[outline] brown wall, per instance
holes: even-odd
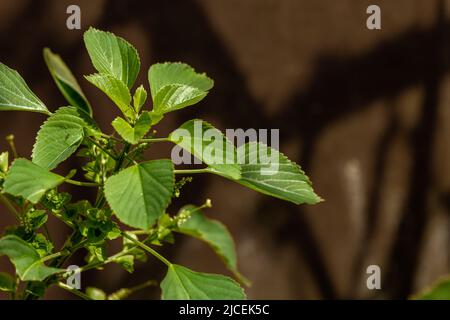
[[[266,197],[217,177],[199,177],[186,189],[183,198],[172,205],[173,210],[185,202],[202,203],[206,197],[212,198],[214,206],[208,213],[229,226],[236,239],[241,271],[254,282],[248,293],[250,298],[280,299],[351,298],[403,298],[450,271],[450,147],[450,121],[449,33],[450,1],[436,0],[357,1],[353,0],[265,0],[137,1],[46,1],[6,0],[0,2],[0,61],[19,71],[38,95],[53,110],[64,103],[47,72],[41,56],[42,47],[48,46],[62,55],[74,71],[95,108],[95,115],[105,130],[112,130],[109,123],[117,113],[107,99],[80,76],[94,72],[82,42],[82,31],[70,31],[65,28],[66,6],[77,2],[81,7],[83,30],[91,25],[114,32],[126,38],[138,48],[142,61],[142,71],[138,81],[147,85],[146,71],[153,62],[182,60],[215,78],[215,88],[201,104],[172,115],[158,128],[162,135],[192,117],[204,118],[222,128],[280,128],[281,150],[292,159],[300,163],[314,181],[316,190],[327,201],[314,207],[298,206]],[[113,265],[104,272],[91,272],[83,276],[83,285],[96,285],[109,291],[154,277],[161,277],[163,270],[158,262],[140,266],[133,277]],[[35,135],[44,117],[36,114],[0,112],[0,136],[15,133],[20,154],[29,157]],[[199,271],[224,272],[222,265],[206,247],[191,239],[179,238],[178,246],[164,250],[168,256]],[[371,264],[380,265],[382,272],[382,291],[368,291],[365,285],[366,267]],[[370,31],[365,28],[366,9],[369,4],[378,4],[382,9],[382,30]],[[53,220],[51,231],[59,242],[63,242],[67,230]],[[155,148],[155,155],[169,155],[170,145]],[[0,207],[0,227],[12,222]],[[148,290],[139,297],[158,297],[158,290]],[[68,297],[55,288],[47,298]],[[74,186],[77,197],[92,196],[83,194]],[[0,149],[8,148],[1,138]],[[73,261],[82,264],[81,255]]]

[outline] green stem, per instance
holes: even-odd
[[[103,266],[110,263],[114,262],[119,258],[124,255],[125,255],[135,249],[135,247],[129,249],[121,251],[118,253],[111,256],[105,260],[103,261],[99,261],[88,264],[80,268],[79,268],[77,272],[84,272],[98,267]]]
[[[65,182],[71,184],[79,186],[88,187],[99,187],[100,185],[101,184],[90,182],[83,182],[70,179],[65,179]]]
[[[112,139],[118,142],[123,142],[122,140],[117,138],[112,135],[108,135],[104,133],[101,132],[100,135],[101,136],[107,139]]]
[[[171,140],[167,137],[165,138],[148,138],[139,140],[139,142],[143,143],[144,142],[152,142],[150,143],[157,142],[168,142]]]
[[[184,170],[180,169],[178,170],[174,170],[174,173],[177,174],[193,174],[206,173],[210,173],[212,172],[210,168],[204,168],[202,169],[190,169]]]
[[[7,141],[12,151],[14,160],[15,159],[18,158],[18,154],[15,146],[14,139],[14,135],[11,134],[6,137],[6,141]]]
[[[146,288],[150,286],[154,286],[158,284],[157,283],[155,280],[149,280],[143,283],[130,288],[128,288],[129,292],[130,295],[138,291]]]
[[[58,282],[57,285],[59,287],[63,289],[76,295],[81,298],[85,299],[86,300],[94,300],[82,292],[78,290],[73,288],[62,282]]]
[[[112,154],[107,150],[104,148],[93,139],[90,137],[88,137],[88,140],[92,141],[91,142],[105,153],[111,157],[112,159],[117,160],[117,156],[116,156]]]
[[[149,247],[143,243],[135,239],[124,232],[122,232],[122,236],[126,238],[140,247],[151,254],[157,258],[169,267],[173,264],[153,249]]]
[[[2,202],[9,211],[14,214],[16,218],[20,221],[20,216],[18,212],[7,197],[1,193],[0,194],[0,202]]]
[[[41,261],[42,263],[52,259],[67,255],[70,253],[68,250],[64,250],[59,252],[58,252],[44,257],[40,259],[40,263]]]
[[[131,147],[131,145],[127,143],[126,143],[124,148],[116,163],[114,170],[113,169],[112,174],[114,174],[118,172],[122,166],[128,152]],[[99,192],[95,205],[96,208],[100,208],[104,205],[106,200],[105,201],[104,192],[101,191],[103,190],[99,190]]]

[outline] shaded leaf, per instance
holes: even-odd
[[[15,289],[15,282],[14,278],[10,275],[6,273],[2,272],[0,272],[0,291],[11,292],[13,292]]]
[[[231,235],[225,225],[218,221],[208,218],[196,207],[191,205],[187,205],[180,210],[181,215],[185,211],[187,211],[188,218],[183,222],[178,225],[178,229],[176,231],[196,238],[206,243],[214,250],[217,255],[221,257],[225,264],[236,276],[236,277],[244,282],[247,282],[245,278],[240,274],[237,268],[237,260],[235,248],[235,244]]]
[[[221,275],[196,272],[179,265],[173,264],[168,267],[168,271],[164,279],[161,283],[162,295],[162,299],[167,300],[241,300],[246,298],[243,290],[236,281],[228,277]]]
[[[20,196],[28,200],[33,203],[38,203],[42,196],[49,190],[56,187],[64,181],[64,177],[58,175],[50,172],[26,159],[19,158],[14,161],[7,175],[3,186],[4,192],[8,193],[15,196]]]
[[[133,86],[140,68],[140,59],[136,49],[129,43],[125,40],[109,32],[102,31],[91,27],[84,34],[84,41],[92,62],[98,72],[109,74],[122,82],[129,88]]]
[[[50,113],[44,104],[30,89],[18,72],[1,63],[0,64],[0,111],[9,110],[27,111],[43,113],[48,115]]]
[[[45,265],[39,255],[33,247],[23,240],[16,236],[12,235],[8,235],[0,239],[0,255],[7,255],[14,265],[17,273],[22,281],[41,281],[53,274],[64,271],[63,269],[52,268]]]
[[[419,294],[414,297],[414,299],[421,300],[450,300],[450,280],[448,277],[447,279],[443,279],[441,280],[432,287]]]
[[[135,165],[121,171],[117,174],[110,177],[105,184],[105,195],[112,209],[121,222],[134,227],[144,229],[148,229],[164,212],[169,203],[173,193],[174,183],[173,163],[169,160],[154,160]]]
[[[71,71],[59,55],[55,54],[48,48],[44,48],[43,53],[44,59],[51,74],[57,86],[70,105],[81,109],[91,115],[92,115],[92,109],[89,103],[77,81]]]

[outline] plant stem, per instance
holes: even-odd
[[[108,135],[102,132],[101,131],[100,135],[105,138],[108,139],[112,139],[118,142],[123,142],[123,141],[117,138],[112,135]]]
[[[70,179],[65,179],[65,182],[71,184],[79,186],[88,187],[98,187],[101,186],[97,183],[89,182],[82,182]]]
[[[139,142],[149,142],[153,143],[154,142],[168,142],[170,141],[168,137],[164,138],[148,138],[139,140]]]
[[[62,282],[58,282],[57,285],[57,286],[82,298],[86,300],[94,300],[82,292],[78,290],[73,288]]]
[[[64,256],[69,254],[70,252],[67,250],[62,250],[62,251],[46,256],[40,259],[40,263],[41,261],[42,263],[49,260],[60,257],[60,256]]]
[[[138,291],[146,288],[150,286],[154,286],[157,285],[157,281],[153,280],[149,280],[143,283],[130,288],[128,288],[129,292],[129,295]]]
[[[14,214],[16,218],[20,221],[20,216],[16,209],[15,208],[7,197],[1,193],[0,194],[0,202],[2,202],[9,211]]]
[[[6,141],[7,141],[12,151],[14,159],[18,158],[18,154],[15,146],[14,139],[14,135],[11,134],[6,137]]]
[[[107,150],[105,149],[93,139],[90,137],[88,137],[88,141],[89,140],[96,146],[104,152],[113,159],[116,160],[117,160],[117,156],[116,156],[112,154]]]
[[[174,170],[174,173],[177,174],[193,174],[206,173],[210,173],[212,172],[210,168],[203,168],[201,169],[193,169],[181,170],[183,169],[178,170]]]
[[[156,251],[138,240],[135,239],[124,232],[122,232],[122,236],[126,238],[140,247],[146,251],[150,253],[161,261],[169,267],[173,264],[165,258]]]

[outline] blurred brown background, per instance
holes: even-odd
[[[235,238],[241,271],[253,281],[253,286],[247,290],[249,298],[259,299],[374,298],[404,298],[450,271],[450,88],[449,61],[450,1],[438,0],[339,0],[294,0],[74,1],[1,0],[0,5],[0,61],[17,70],[52,111],[65,104],[46,69],[41,52],[46,45],[63,57],[75,73],[92,104],[98,121],[107,132],[113,131],[109,123],[117,114],[108,99],[82,79],[82,75],[94,72],[82,41],[82,32],[91,25],[118,34],[137,46],[143,64],[138,82],[148,86],[146,72],[152,63],[164,61],[184,61],[215,78],[215,88],[201,104],[170,115],[158,128],[161,136],[192,117],[204,118],[220,128],[279,128],[281,135],[280,149],[304,168],[313,180],[316,190],[326,201],[318,206],[298,206],[267,197],[215,176],[198,176],[171,208],[172,212],[186,202],[200,204],[209,196],[215,206],[206,213],[228,225]],[[130,286],[152,278],[161,279],[164,271],[161,265],[150,258],[150,263],[138,265],[136,273],[131,276],[116,266],[108,266],[105,272],[91,271],[82,276],[82,286],[94,285],[110,292],[122,286]],[[199,271],[227,272],[207,247],[195,240],[179,237],[176,246],[161,250],[171,259]],[[30,156],[35,135],[45,117],[39,114],[2,112],[0,116],[0,137],[14,132],[20,155]],[[366,29],[366,7],[377,3],[382,9],[382,30],[372,31]],[[81,5],[82,30],[69,31],[66,27],[66,7],[71,4]],[[380,265],[382,274],[382,291],[366,289],[366,267],[371,264]],[[59,244],[64,240],[68,230],[52,218],[50,231]],[[170,155],[171,145],[164,144],[154,148],[152,157]],[[13,222],[4,208],[0,208],[0,229]],[[135,298],[158,298],[159,289],[147,289]],[[52,289],[46,298],[72,298],[58,289]],[[94,196],[72,187],[77,198]],[[3,269],[12,270],[4,256],[0,260]],[[82,254],[71,262],[82,265]],[[8,147],[2,137],[0,147],[4,151]],[[63,164],[59,170],[66,173],[69,165]]]

